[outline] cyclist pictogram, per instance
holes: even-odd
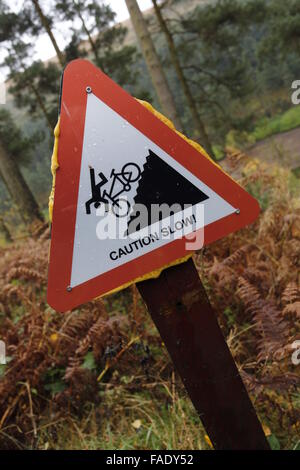
[[[141,175],[141,171],[138,165],[134,163],[126,163],[120,172],[116,172],[114,168],[110,173],[111,185],[108,192],[105,188],[102,193],[101,189],[109,180],[102,172],[98,173],[100,180],[97,184],[96,181],[94,168],[90,167],[90,179],[92,196],[85,204],[87,214],[91,214],[91,205],[93,204],[96,209],[103,203],[112,205],[112,209],[115,215],[119,217],[128,216],[130,209],[130,204],[125,197],[119,197],[123,194],[130,191],[132,187],[131,183],[137,182]]]

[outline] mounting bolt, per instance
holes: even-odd
[[[72,290],[72,287],[70,286],[68,286],[66,290],[69,292],[73,291]]]
[[[238,215],[240,214],[240,209],[238,209],[240,208],[236,209],[235,213]]]
[[[92,92],[92,88],[89,86],[87,86],[86,89],[86,91],[88,94]]]

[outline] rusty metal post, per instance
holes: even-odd
[[[189,260],[183,264],[172,267],[163,271],[159,278],[140,282],[137,286],[146,304],[154,322],[206,430],[213,444],[215,449],[246,450],[262,449],[269,450],[269,446],[254,409],[222,333],[211,305],[193,262]]]

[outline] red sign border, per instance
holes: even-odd
[[[239,214],[234,213],[208,225],[204,229],[205,245],[236,231],[255,220],[260,212],[258,202],[209,159],[200,153],[94,65],[84,59],[78,59],[69,63],[64,70],[62,88],[60,118],[60,132],[58,150],[58,158],[59,168],[56,175],[48,281],[48,302],[54,309],[64,312],[142,276],[190,253],[185,248],[185,238],[173,241],[110,271],[71,289],[67,290],[70,282],[81,162],[87,95],[86,88],[90,87],[95,95],[181,164],[234,207],[240,210]]]

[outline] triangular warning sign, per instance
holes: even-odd
[[[75,60],[66,67],[63,75],[60,116],[60,132],[58,148],[58,169],[56,177],[48,284],[48,303],[57,310],[64,311],[130,282],[152,271],[160,268],[190,253],[191,245],[186,242],[201,232],[203,236],[199,238],[206,245],[254,221],[259,212],[258,203],[216,165],[193,147],[93,65],[86,60]],[[201,247],[192,244],[193,250]]]

